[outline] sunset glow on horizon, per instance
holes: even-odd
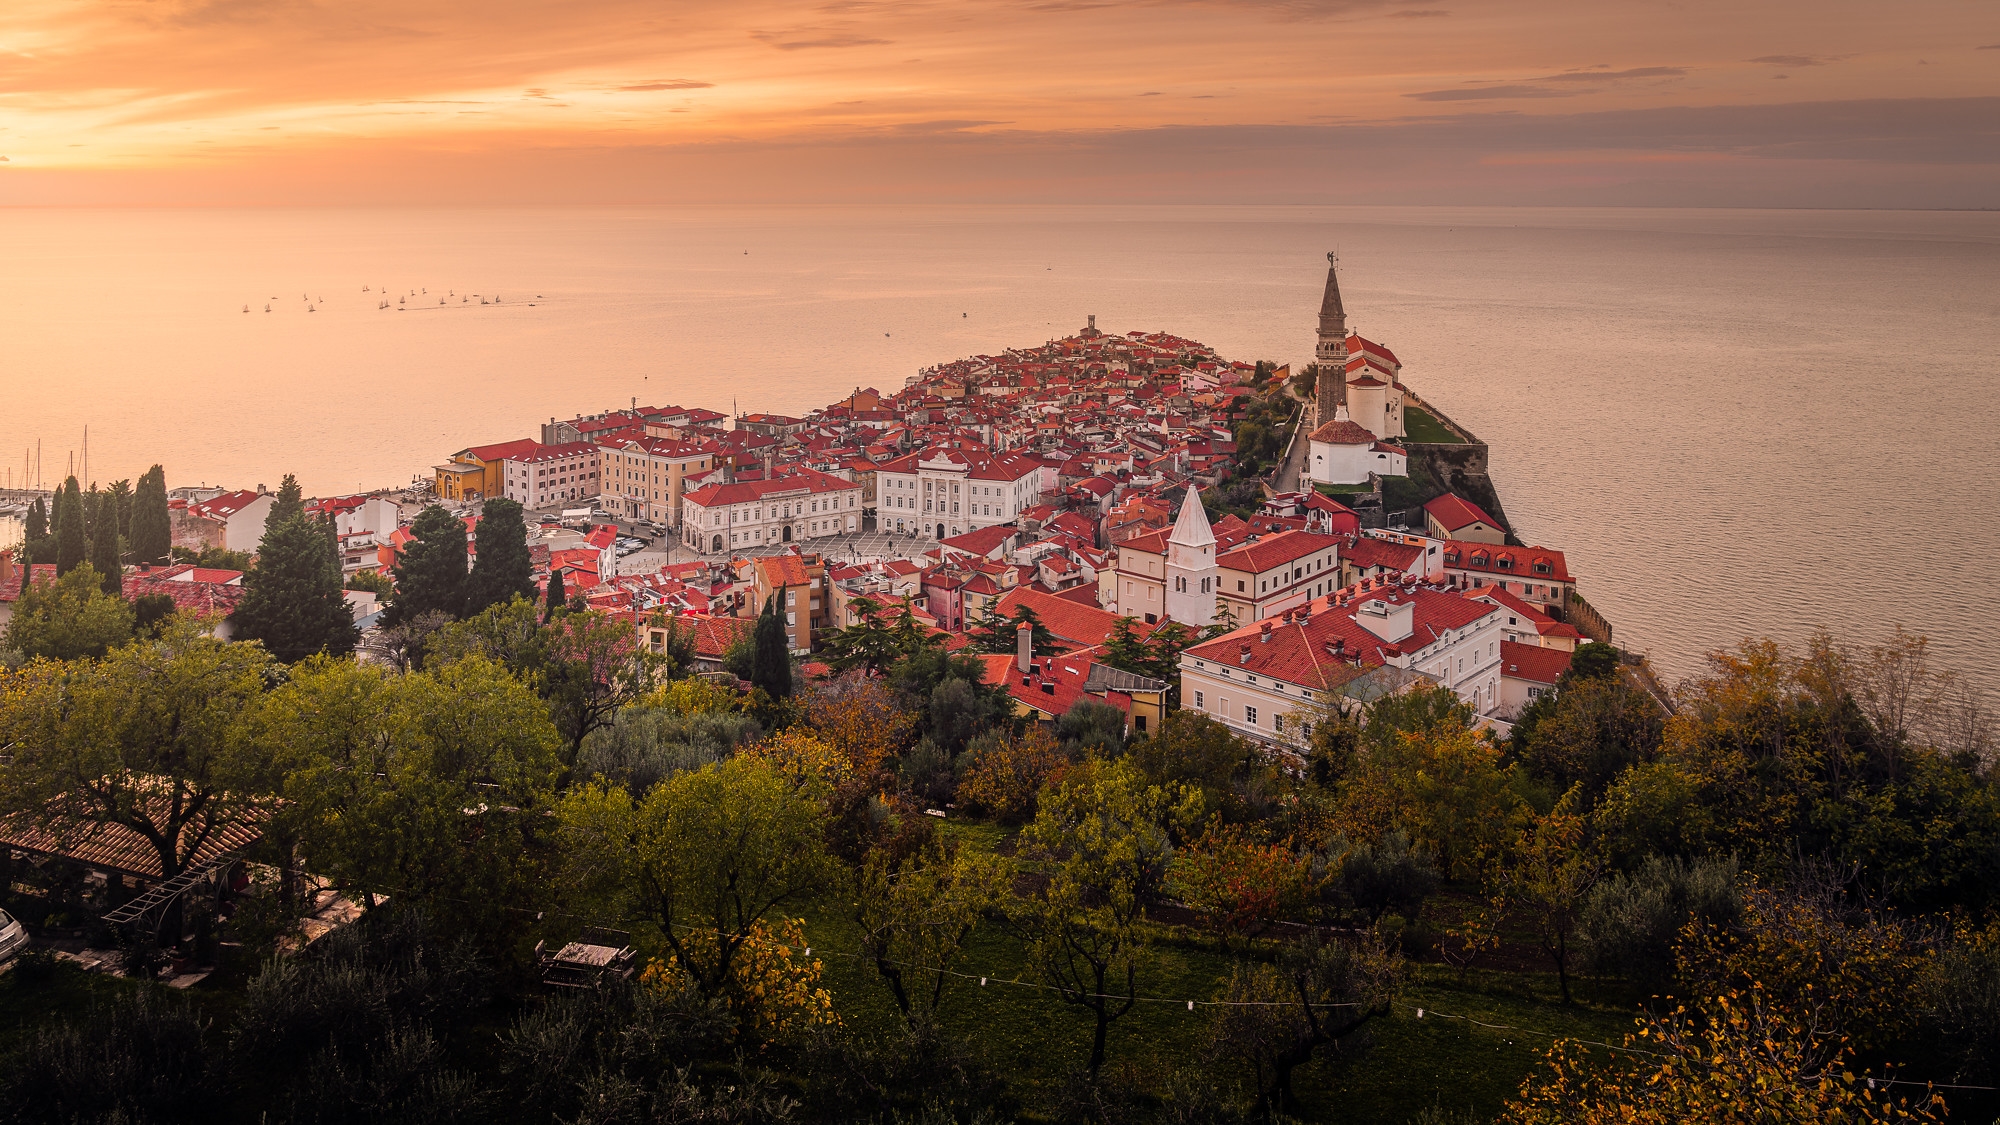
[[[1758,204],[1801,184],[1841,188],[1826,204],[1958,206],[1992,202],[2000,96],[2000,11],[1955,0],[1778,5],[1514,2],[1434,7],[1352,0],[1161,0],[1145,3],[754,2],[750,3],[334,3],[201,0],[83,4],[68,0],[18,0],[0,25],[0,203],[989,199],[1128,199],[1326,202],[1468,201],[1472,186],[1501,201],[1716,203],[1715,189]]]

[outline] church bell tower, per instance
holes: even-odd
[[[1345,403],[1346,365],[1349,357],[1346,342],[1348,331],[1337,278],[1337,254],[1329,251],[1327,258],[1329,265],[1319,320],[1315,358],[1317,368],[1316,389],[1317,418],[1322,423],[1334,417],[1336,407]]]

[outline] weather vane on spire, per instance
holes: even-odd
[[[1336,264],[1338,260],[1337,251],[1329,250],[1326,256],[1330,265]]]

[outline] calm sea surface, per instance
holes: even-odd
[[[922,365],[1070,333],[1092,312],[1107,330],[1166,329],[1203,340],[1235,358],[1299,362],[1310,354],[1325,249],[1339,247],[1351,324],[1398,352],[1408,381],[1492,444],[1495,481],[1523,538],[1561,548],[1621,637],[1678,676],[1697,670],[1703,650],[1752,634],[1797,639],[1822,626],[1864,641],[1898,623],[1931,636],[1948,664],[2000,690],[2000,248],[2000,213],[1255,208],[751,211],[635,208],[523,210],[0,211],[0,481],[21,481],[23,458],[40,440],[43,477],[58,480],[89,425],[91,476],[107,482],[164,461],[172,483],[272,484],[292,470],[312,494],[403,483],[462,446],[532,434],[538,421],[640,401],[799,413],[860,385],[894,389]]]

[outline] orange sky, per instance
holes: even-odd
[[[0,24],[0,203],[171,203],[1007,199],[1328,202],[1592,202],[2000,206],[2000,6],[1985,0],[1785,0],[1765,3],[1626,0],[1421,0],[1423,6],[1352,0],[834,0],[825,4],[777,0],[7,0]]]

